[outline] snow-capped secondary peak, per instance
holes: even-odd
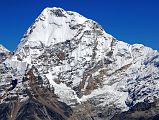
[[[4,46],[0,44],[0,63],[7,59],[7,58],[11,56],[10,51],[4,47]]]
[[[5,53],[10,51],[4,47],[4,46],[0,44],[0,53]]]

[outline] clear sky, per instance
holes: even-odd
[[[86,17],[94,20],[101,24],[105,30],[107,32],[112,35],[118,39],[126,42],[131,44],[136,43],[140,43],[153,48],[159,50],[159,0],[0,0],[0,44],[2,44],[11,51],[15,50],[23,35],[36,18],[41,12],[45,7],[60,7],[66,10],[74,11],[78,12]]]

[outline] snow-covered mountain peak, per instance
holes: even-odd
[[[34,46],[33,44],[41,44],[41,43],[47,46],[68,40],[72,39],[81,31],[87,31],[91,29],[93,30],[94,27],[99,27],[97,28],[101,29],[101,32],[106,35],[106,34],[102,29],[100,25],[92,20],[86,18],[75,12],[70,11],[66,11],[60,8],[59,8],[53,7],[55,8],[48,8],[44,9],[37,19],[35,21],[31,27],[27,30],[27,32],[22,39],[22,42],[18,48],[21,46],[23,46],[25,44],[30,44]],[[107,34],[108,37],[112,37],[111,35]]]
[[[30,27],[22,40],[26,42],[25,39],[26,38],[28,39],[27,42],[40,42],[47,46],[51,44],[51,43],[55,43],[53,44],[60,42],[67,40],[65,39],[70,39],[74,36],[77,31],[78,30],[72,29],[71,30],[71,26],[82,24],[87,20],[87,19],[81,16],[71,12],[67,13],[67,12],[60,8],[55,8],[56,7],[52,8],[48,8],[44,9],[37,19],[36,19],[34,24]],[[40,33],[40,37],[39,35]],[[58,42],[57,40],[58,38]]]
[[[60,43],[68,41],[74,41],[74,40],[78,41],[81,37],[86,36],[86,37],[90,36],[95,38],[96,37],[98,36],[103,39],[98,41],[102,46],[103,43],[105,38],[106,39],[110,41],[107,43],[106,43],[108,48],[110,49],[110,44],[111,42],[114,38],[110,35],[105,32],[99,24],[92,20],[86,18],[79,14],[75,12],[68,11],[62,10],[64,9],[53,7],[55,8],[48,8],[44,9],[37,19],[35,21],[32,26],[28,29],[26,33],[22,39],[20,44],[19,45],[17,51],[16,49],[16,54],[23,53],[24,53],[23,50],[28,50],[31,52],[26,54],[39,54],[39,52],[29,48],[42,48],[46,47]],[[87,42],[91,42],[88,38],[87,41]]]

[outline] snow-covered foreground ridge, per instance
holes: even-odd
[[[60,101],[64,102],[69,105],[74,106],[77,104],[84,102],[89,101],[94,105],[98,107],[104,107],[115,106],[123,111],[127,110],[132,106],[139,102],[152,102],[159,97],[159,53],[149,48],[139,44],[130,45],[121,41],[106,33],[100,25],[94,21],[86,18],[75,12],[67,11],[60,8],[46,8],[35,21],[31,27],[26,32],[12,58],[4,61],[5,64],[13,69],[17,73],[12,76],[20,81],[27,70],[33,66],[38,70],[38,73],[44,81],[49,81],[50,86],[54,88],[54,93],[58,96]],[[6,75],[3,75],[1,79],[5,79]],[[19,87],[26,87],[23,85],[16,85]],[[16,91],[15,87],[14,91]]]

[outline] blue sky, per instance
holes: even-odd
[[[126,42],[131,44],[136,43],[140,43],[153,48],[159,50],[159,0],[0,0],[0,44],[2,44],[11,51],[15,50],[20,41],[21,38],[28,28],[45,7],[60,7],[64,9],[78,12],[86,17],[94,20],[101,24],[105,30],[105,31],[109,33],[118,39]]]

